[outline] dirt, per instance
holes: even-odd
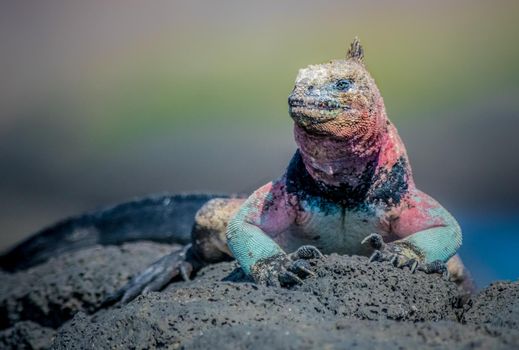
[[[289,289],[261,287],[246,281],[227,281],[226,277],[236,268],[234,263],[215,264],[200,271],[193,281],[172,283],[163,291],[140,296],[129,304],[96,311],[104,298],[153,261],[171,250],[172,246],[149,243],[136,243],[115,247],[97,247],[61,256],[27,271],[11,274],[0,272],[0,349],[57,349],[109,348],[122,349],[184,348],[189,349],[270,349],[415,348],[519,348],[519,282],[497,282],[466,301],[453,283],[438,275],[428,275],[395,268],[386,263],[369,263],[365,257],[331,255],[322,260],[312,262],[316,276],[307,279],[303,285]]]

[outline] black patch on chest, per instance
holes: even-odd
[[[369,199],[371,202],[376,204],[381,203],[389,207],[399,204],[402,198],[408,191],[408,182],[410,177],[409,167],[406,160],[402,155],[390,170],[382,169],[378,171],[373,180],[373,186],[370,192]]]
[[[384,169],[377,171],[375,163],[368,165],[361,177],[360,186],[351,186],[346,184],[339,186],[330,186],[314,180],[307,171],[298,149],[294,155],[287,169],[286,188],[288,193],[295,194],[298,198],[316,205],[322,212],[335,211],[338,206],[350,210],[366,210],[373,205],[384,205],[388,207],[398,204],[407,191],[408,187],[409,172],[406,159],[402,156],[390,171]]]
[[[287,185],[286,183],[287,192],[294,194],[301,200],[307,201],[317,206],[323,211],[334,210],[339,206],[346,209],[356,209],[364,203],[370,186],[374,171],[374,166],[367,168],[362,177],[361,185],[354,187],[346,184],[339,186],[330,186],[314,180],[306,169],[298,149],[294,155],[287,169]]]

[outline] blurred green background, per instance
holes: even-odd
[[[407,145],[418,185],[448,207],[473,234],[465,229],[466,261],[484,283],[494,277],[517,277],[518,258],[506,257],[497,238],[519,245],[516,224],[499,229],[495,228],[518,217],[519,123],[519,1],[265,1],[257,2],[233,1],[32,1],[0,3],[0,250],[44,226],[63,217],[149,193],[190,191],[247,192],[281,174],[295,148],[286,101],[299,67],[344,57],[350,41],[358,35],[365,47],[366,63],[382,90],[390,118],[396,123]],[[498,262],[482,256],[477,246],[482,241],[495,246]],[[488,224],[478,224],[483,217]]]

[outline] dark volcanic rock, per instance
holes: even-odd
[[[230,328],[214,328],[185,342],[183,348],[188,349],[363,349],[491,349],[516,349],[519,341],[519,335],[516,330],[510,333],[499,330],[494,331],[472,326],[466,326],[450,321],[414,323],[405,323],[393,321],[371,321],[347,319],[334,322],[309,323],[295,327],[290,324],[280,327],[272,327],[268,325],[262,325],[238,326]]]
[[[359,256],[346,257],[333,254],[326,258],[325,263],[318,264],[314,269],[318,276],[307,280],[305,284],[295,289],[307,292],[316,296],[326,309],[341,317],[353,317],[361,319],[375,320],[388,319],[408,321],[443,320],[458,320],[460,298],[456,284],[447,281],[439,274],[426,274],[422,272],[411,274],[409,270],[403,270],[395,268],[387,263],[368,263],[367,258]]]
[[[148,243],[122,245],[121,247],[97,247],[69,254],[65,254],[48,262],[25,271],[13,274],[2,273],[0,287],[0,329],[9,327],[20,321],[30,320],[47,327],[56,328],[79,311],[93,311],[108,294],[124,284],[133,275],[162,255],[171,251],[171,246]]]
[[[13,327],[0,331],[0,349],[46,349],[50,347],[55,334],[55,330],[41,326],[31,321],[24,321],[16,323]]]
[[[486,324],[501,327],[508,327],[517,330],[519,329],[519,282],[495,282],[476,296],[469,302],[470,308],[464,315],[464,319],[467,323]]]
[[[26,348],[47,347],[53,336],[53,347],[58,349],[107,348],[146,348],[231,349],[304,348],[517,348],[519,344],[517,325],[517,283],[505,283],[491,287],[462,307],[456,286],[439,275],[429,275],[397,269],[386,263],[368,264],[366,257],[330,255],[323,260],[312,262],[316,276],[306,280],[305,284],[288,289],[261,287],[248,282],[223,282],[235,267],[234,263],[223,263],[205,267],[193,281],[172,283],[165,291],[141,296],[127,305],[103,310],[90,314],[107,294],[123,284],[130,277],[173,247],[147,243],[137,243],[118,247],[98,247],[60,257],[26,272],[15,274],[1,274],[0,300],[4,329],[0,334],[0,345],[9,348],[8,338],[31,345]],[[41,343],[30,343],[39,338]],[[467,324],[458,322],[461,317]],[[44,327],[53,326],[57,331]]]

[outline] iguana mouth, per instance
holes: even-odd
[[[301,125],[305,127],[312,125],[323,124],[333,120],[337,117],[334,114],[323,116],[323,111],[330,112],[333,110],[325,110],[318,108],[309,108],[306,106],[302,106],[300,107],[290,107],[289,113],[296,123]]]
[[[331,100],[323,100],[307,99],[289,98],[288,102],[290,109],[295,108],[316,109],[329,111],[338,110],[347,110],[351,108],[348,106],[341,105],[339,102]]]
[[[349,111],[352,107],[343,105],[333,100],[327,100],[321,99],[321,100],[306,98],[299,98],[289,97],[288,101],[289,107],[289,113],[296,123],[306,128],[311,127],[311,125],[324,124],[336,119],[340,112]]]

